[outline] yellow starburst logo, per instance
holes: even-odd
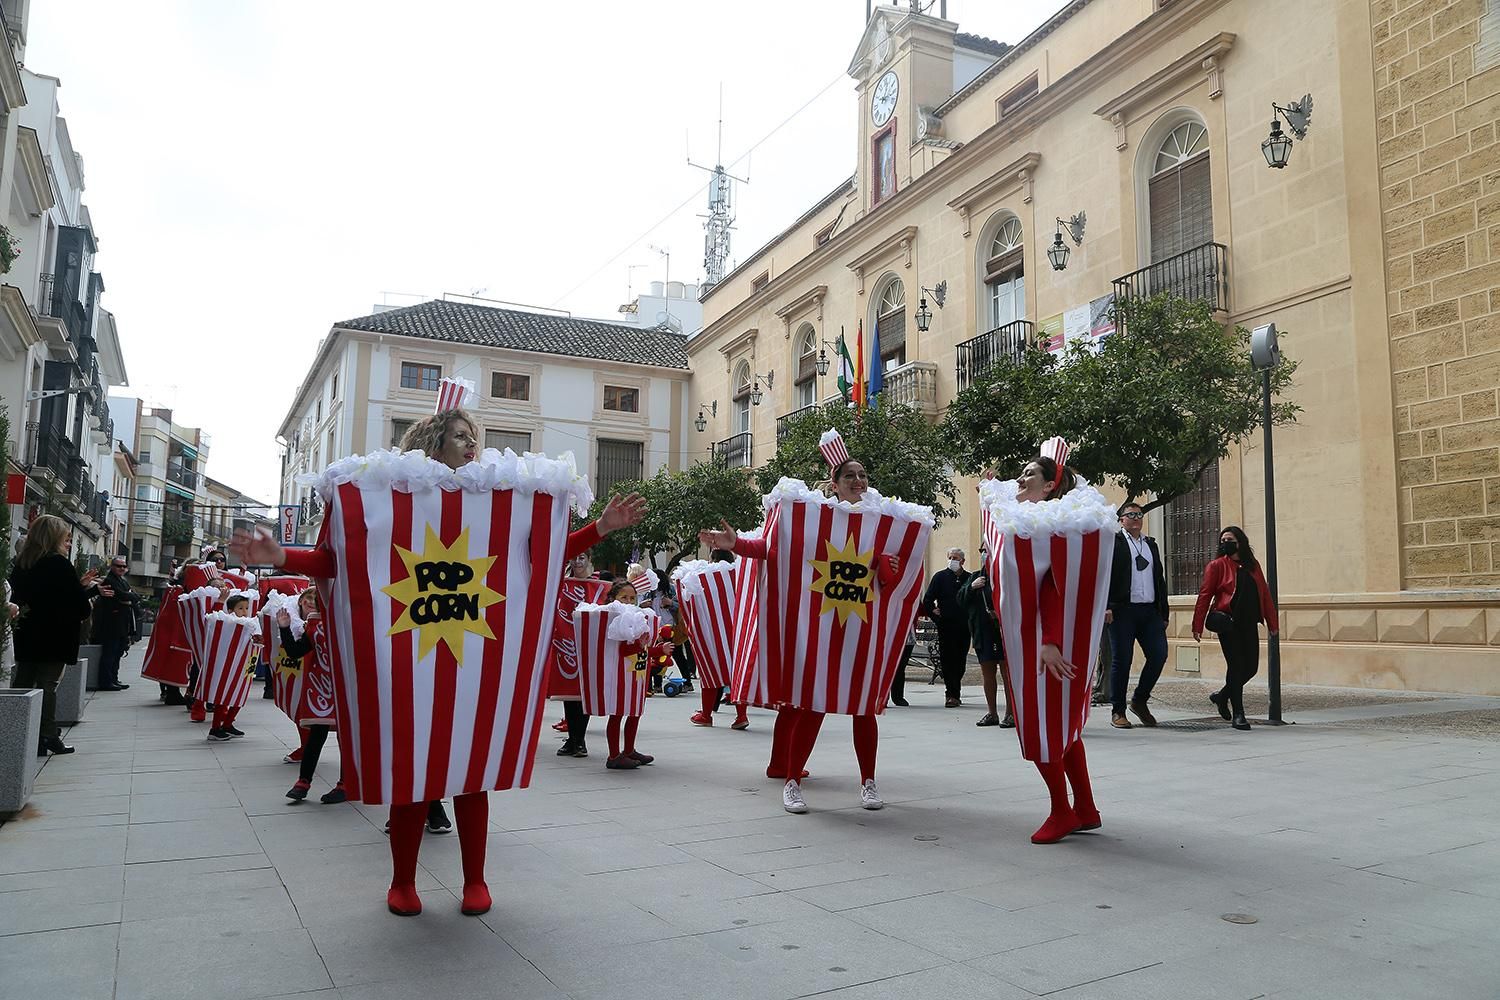
[[[279,658],[277,671],[285,683],[294,683],[301,672],[301,659],[283,654]]]
[[[823,595],[823,611],[833,610],[838,614],[840,624],[845,624],[849,616],[853,615],[868,623],[868,609],[874,598],[874,585],[875,575],[872,568],[874,553],[860,553],[857,548],[857,540],[850,538],[843,548],[835,547],[831,541],[824,540],[824,558],[810,560],[816,575],[811,587],[813,592]]]
[[[469,557],[469,533],[466,527],[451,544],[446,545],[429,525],[421,554],[395,546],[408,575],[382,588],[382,592],[404,605],[404,610],[387,635],[394,636],[416,629],[419,633],[418,658],[426,657],[440,641],[445,643],[459,665],[463,663],[463,639],[467,632],[491,639],[495,637],[484,617],[485,608],[505,600],[504,596],[486,586],[484,580],[495,560],[493,556]]]

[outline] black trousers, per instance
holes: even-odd
[[[962,682],[967,666],[971,637],[965,624],[963,628],[941,629],[939,633],[939,658],[945,685],[946,697],[957,699],[960,695]]]
[[[906,669],[915,647],[911,644],[904,647],[891,687],[890,696],[891,701],[904,700],[904,690]]]
[[[104,689],[119,683],[119,669],[121,660],[127,649],[126,637],[104,636],[101,642],[101,655],[97,681],[100,688]]]
[[[1229,698],[1234,716],[1244,716],[1243,687],[1258,671],[1260,646],[1257,624],[1244,625],[1236,623],[1228,631],[1218,634],[1219,641],[1227,666],[1224,691]]]
[[[311,782],[331,728],[327,726],[312,726],[307,728],[299,774],[302,781]]]
[[[589,718],[582,709],[581,700],[564,700],[563,704],[565,719],[568,725],[567,742],[576,745],[584,745]]]

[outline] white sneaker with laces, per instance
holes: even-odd
[[[860,796],[862,808],[869,810],[880,810],[885,804],[879,795],[875,780],[873,778],[865,781],[862,786]]]
[[[783,791],[783,806],[788,813],[800,814],[808,812],[808,807],[802,795],[799,782],[790,779],[785,785]]]

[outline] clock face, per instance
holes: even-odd
[[[871,109],[872,121],[876,128],[885,125],[890,119],[895,111],[899,89],[899,80],[893,69],[885,73],[878,81],[873,92]]]

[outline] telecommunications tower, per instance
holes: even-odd
[[[733,182],[748,183],[748,177],[742,178],[730,174],[722,164],[722,86],[720,100],[720,116],[718,122],[718,149],[715,166],[711,168],[695,163],[688,157],[689,165],[709,173],[708,200],[708,213],[704,217],[704,274],[703,287],[705,291],[723,280],[728,268],[734,219],[733,198]]]

